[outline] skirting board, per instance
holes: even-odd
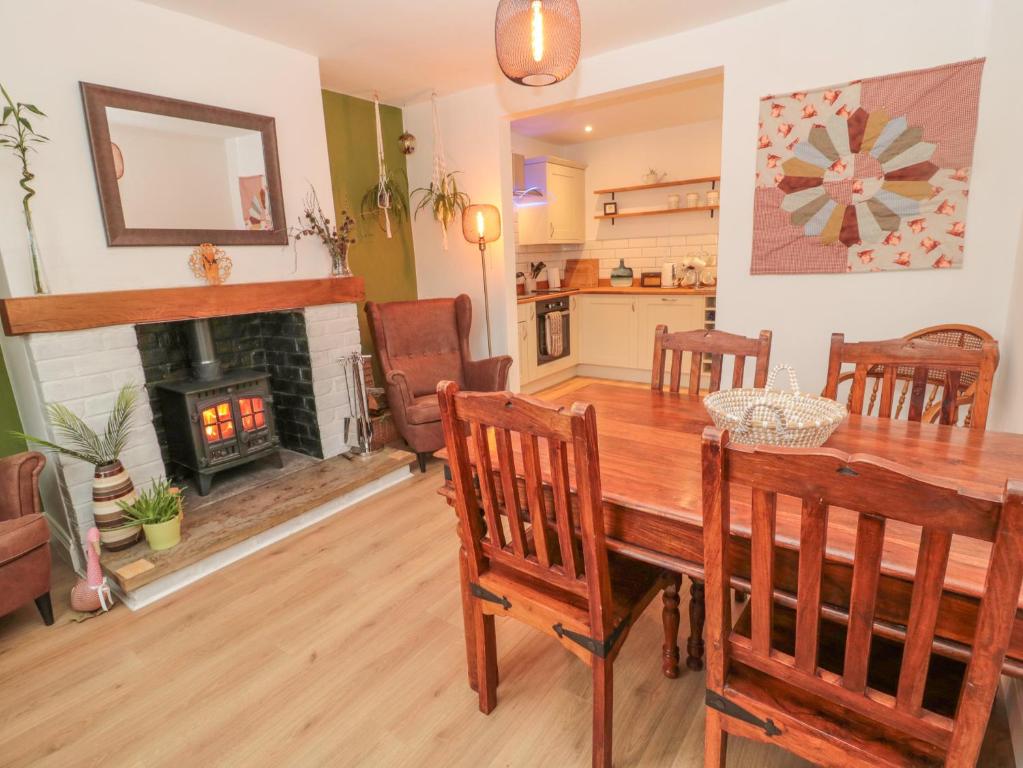
[[[172,594],[210,574],[340,512],[378,493],[413,477],[410,467],[401,467],[367,484],[348,494],[321,505],[187,567],[139,588],[127,595],[114,588],[119,599],[132,611],[137,611]]]

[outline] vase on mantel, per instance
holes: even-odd
[[[633,284],[633,270],[624,264],[624,259],[620,257],[620,262],[618,266],[613,269],[610,274],[610,285],[613,287],[631,287]]]
[[[339,278],[344,277],[352,277],[353,275],[349,265],[348,254],[348,245],[342,247],[334,246],[330,246],[331,264],[331,277]]]
[[[131,478],[119,460],[95,467],[93,486],[93,512],[103,548],[112,551],[126,549],[139,541],[142,535],[142,525],[126,525],[127,520],[118,502],[131,505],[136,499],[135,489]]]
[[[42,261],[41,255],[28,200],[26,198],[23,202],[23,211],[25,219],[32,262],[33,287],[35,294],[42,295],[50,292]]]

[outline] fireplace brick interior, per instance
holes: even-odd
[[[270,374],[277,431],[282,447],[318,458],[324,458],[313,387],[311,359],[305,317],[301,311],[265,313],[216,318],[211,321],[216,352],[224,373],[239,369],[252,369]],[[191,377],[185,322],[152,324],[137,326],[138,343],[154,418],[154,425],[167,472],[181,472],[170,463],[160,400],[154,384],[161,381],[184,381]]]

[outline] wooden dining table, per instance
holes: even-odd
[[[693,579],[690,618],[689,667],[701,666],[703,547],[701,501],[701,435],[711,421],[699,397],[604,381],[579,380],[553,390],[541,399],[558,404],[587,403],[595,405],[606,532],[609,550],[686,574]],[[899,462],[915,472],[940,477],[972,492],[999,499],[1008,479],[1023,479],[1023,435],[850,415],[824,445],[851,454],[868,454]],[[952,544],[933,651],[953,658],[968,659],[980,597],[984,591],[989,545],[955,538]],[[887,527],[874,627],[875,634],[896,639],[904,637],[915,571],[920,529],[893,521]],[[822,595],[825,617],[842,622],[849,598],[857,517],[849,510],[831,509]],[[775,598],[781,602],[794,601],[798,554],[799,504],[779,501],[777,520],[778,559],[775,565]],[[741,591],[749,582],[750,492],[732,488],[732,553],[739,576],[732,584]],[[1022,600],[1002,672],[1023,678],[1023,606]],[[454,490],[448,482],[440,491],[451,499]]]

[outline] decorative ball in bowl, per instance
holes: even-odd
[[[704,404],[716,427],[722,430],[728,430],[733,441],[743,444],[795,447],[818,447],[824,444],[843,420],[847,412],[843,405],[828,398],[800,393],[794,370],[788,365],[778,365],[769,373],[765,388],[748,388],[724,390],[707,395]],[[775,389],[775,378],[781,369],[788,369],[791,392]]]

